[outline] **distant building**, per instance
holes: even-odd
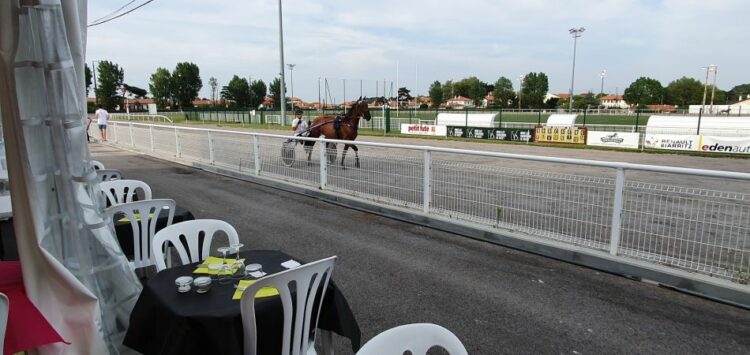
[[[651,105],[646,105],[648,110],[657,112],[668,113],[674,112],[676,111],[678,106],[674,105],[668,105],[655,104]]]
[[[602,107],[609,109],[626,109],[631,106],[627,104],[622,95],[608,95],[601,97],[600,102]]]
[[[469,98],[461,96],[456,96],[452,98],[451,98],[446,101],[446,107],[451,108],[461,108],[474,107],[473,101]]]
[[[483,98],[482,103],[482,107],[486,108],[487,107],[494,105],[495,99],[493,94],[491,93],[489,93]]]

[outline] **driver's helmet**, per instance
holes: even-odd
[[[302,115],[303,113],[304,112],[300,109],[296,109],[294,112],[295,115]]]

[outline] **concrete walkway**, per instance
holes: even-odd
[[[333,277],[346,296],[361,327],[364,341],[391,327],[412,322],[432,322],[450,329],[462,340],[471,354],[537,353],[574,354],[611,353],[699,353],[750,354],[750,311],[718,303],[656,286],[526,253],[330,204],[311,198],[221,176],[107,146],[91,144],[92,156],[110,168],[120,169],[126,178],[143,180],[151,186],[155,198],[172,198],[199,218],[225,219],[237,229],[245,246],[254,249],[278,249],[307,261],[335,255],[340,257]],[[337,350],[347,354],[348,344],[338,339]]]

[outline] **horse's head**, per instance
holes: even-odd
[[[351,117],[363,118],[368,121],[371,119],[370,111],[369,111],[367,99],[360,97],[352,106],[350,111]]]

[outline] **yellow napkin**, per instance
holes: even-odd
[[[120,219],[119,218],[118,222],[128,222],[130,221],[128,217],[124,217]],[[136,221],[140,221],[141,219],[140,213],[138,213],[134,216],[136,217]],[[151,213],[149,213],[149,219],[153,218],[153,214]]]
[[[207,265],[212,264],[222,264],[224,259],[210,256],[201,263],[206,267],[199,267],[194,270],[194,273],[200,274],[219,275],[231,275],[235,273],[242,266],[239,264],[235,265],[231,270],[223,272],[220,270],[213,270],[209,269]],[[226,259],[226,263],[230,265],[230,266],[234,263],[234,259]],[[244,263],[244,258],[239,260]]]
[[[233,296],[232,300],[240,300],[244,291],[246,287],[248,287],[253,284],[257,280],[241,280],[239,283],[237,288]],[[269,297],[279,295],[278,290],[272,287],[262,287],[256,294],[256,298]]]

